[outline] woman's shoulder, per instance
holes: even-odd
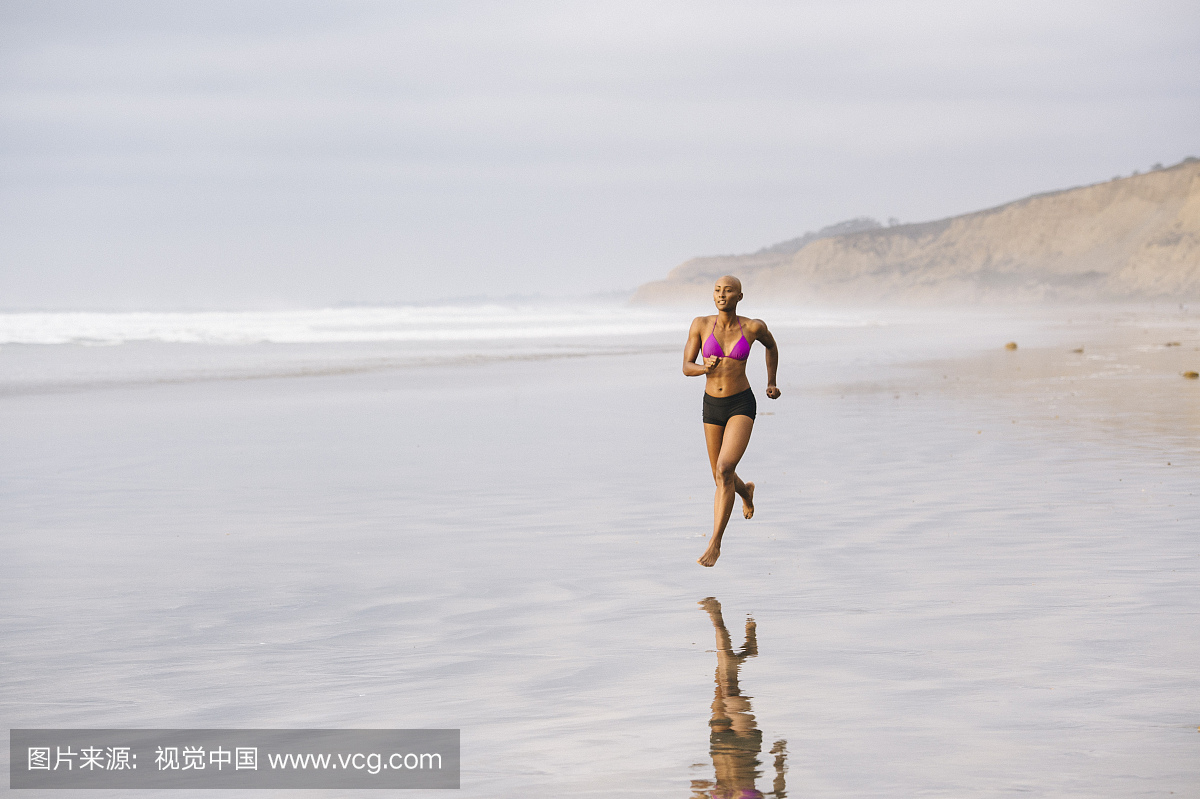
[[[691,324],[691,328],[702,327],[712,323],[715,319],[715,315],[702,315],[694,318]]]
[[[739,316],[739,320],[743,326],[743,329],[757,335],[763,331],[767,330],[767,325],[762,319],[743,317]]]

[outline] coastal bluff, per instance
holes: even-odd
[[[631,301],[637,304],[691,303],[709,299],[713,279],[727,273],[740,277],[748,294],[776,302],[1085,302],[1200,299],[1200,159],[1190,157],[1177,165],[1093,185],[1040,194],[997,207],[937,221],[884,227],[869,219],[852,220],[751,254],[694,258],[671,270],[666,279],[641,285]]]

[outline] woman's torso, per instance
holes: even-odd
[[[706,377],[705,393],[715,397],[731,396],[751,388],[746,373],[746,365],[751,345],[754,340],[753,334],[746,328],[749,319],[737,317],[737,324],[730,329],[722,329],[719,323],[719,316],[706,317],[700,352],[706,361],[711,354],[722,356],[715,369],[709,372]],[[715,339],[715,349],[710,339]]]

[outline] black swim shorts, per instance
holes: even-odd
[[[741,415],[749,417],[753,420],[756,416],[756,402],[752,388],[727,397],[716,397],[705,394],[703,402],[703,423],[725,426],[730,417]]]

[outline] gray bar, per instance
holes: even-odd
[[[10,729],[10,789],[456,789],[460,787],[460,731],[456,729],[55,729]]]

